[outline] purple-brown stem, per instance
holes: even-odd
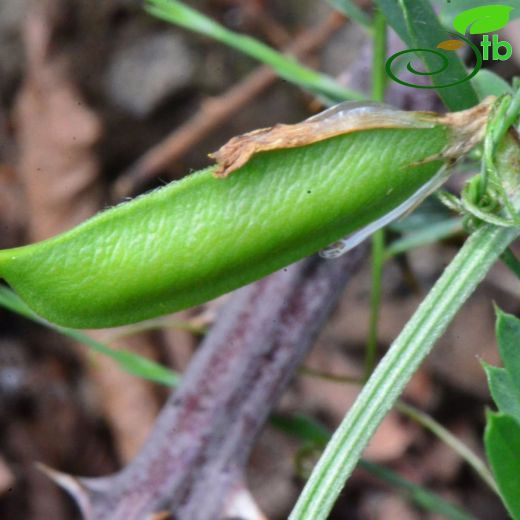
[[[192,361],[178,389],[173,392],[162,411],[148,440],[136,458],[120,472],[109,477],[76,479],[62,475],[56,478],[74,495],[87,520],[141,520],[158,511],[170,511],[176,520],[201,520],[227,518],[233,494],[245,487],[244,474],[248,458],[255,440],[272,410],[333,309],[347,282],[365,257],[365,248],[360,248],[337,260],[325,261],[315,257],[298,263],[237,291],[226,305]]]

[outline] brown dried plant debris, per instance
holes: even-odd
[[[280,124],[234,137],[218,150],[209,156],[217,161],[217,167],[213,174],[217,177],[225,177],[242,167],[255,155],[261,152],[300,147],[329,139],[336,136],[373,129],[396,128],[426,128],[438,125],[445,125],[453,129],[451,141],[442,154],[442,158],[455,158],[469,150],[483,138],[487,118],[494,98],[490,97],[476,107],[460,112],[443,115],[427,112],[409,112],[397,110],[383,104],[348,102],[339,104],[301,123],[290,125]]]
[[[202,140],[273,84],[278,80],[277,75],[271,68],[265,65],[261,65],[224,93],[216,97],[204,101],[197,112],[188,120],[170,134],[163,140],[146,152],[137,162],[121,175],[112,190],[115,199],[120,199],[133,193],[141,185],[162,170],[179,159],[189,150],[195,147]],[[334,11],[330,16],[317,26],[304,31],[293,39],[292,43],[282,50],[297,58],[303,58],[320,48],[345,24],[345,17]]]
[[[23,37],[26,54],[26,78],[17,99],[15,115],[16,131],[19,152],[18,169],[23,182],[29,210],[28,223],[28,234],[31,240],[40,240],[67,229],[83,221],[99,209],[102,194],[99,176],[99,166],[94,147],[101,137],[101,125],[98,116],[86,106],[80,92],[71,77],[70,70],[71,57],[54,42],[56,34],[61,29],[57,25],[60,13],[65,7],[61,0],[48,0],[31,3],[23,26]]]
[[[59,233],[85,220],[100,209],[103,189],[100,179],[100,168],[95,148],[102,131],[99,116],[86,105],[80,92],[71,75],[71,54],[57,43],[59,13],[66,9],[66,0],[40,0],[33,2],[25,20],[24,36],[27,58],[27,69],[25,82],[18,97],[17,110],[17,130],[20,156],[19,165],[29,209],[28,232],[30,240],[40,240]],[[99,403],[114,435],[116,450],[121,460],[126,462],[135,454],[148,434],[158,411],[158,401],[151,384],[121,371],[111,359],[96,355],[96,363],[91,363],[84,349],[87,365],[99,391]],[[129,345],[141,354],[155,356],[155,347],[147,337],[139,336],[125,340],[125,346]],[[90,336],[103,342],[103,331],[93,331]]]

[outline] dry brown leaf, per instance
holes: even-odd
[[[494,365],[500,364],[494,334],[494,324],[495,318],[491,303],[498,295],[490,291],[487,285],[483,284],[459,312],[426,361],[426,368],[442,381],[447,382],[455,388],[484,398],[489,397],[489,391],[484,370],[481,365],[480,359]]]
[[[110,423],[118,455],[123,462],[127,463],[135,456],[148,436],[159,411],[159,403],[150,383],[122,371],[120,367],[112,360],[103,356],[96,355],[95,362],[92,367],[91,376],[95,382],[100,395],[99,400]],[[155,349],[147,336],[141,335],[126,338],[122,341],[110,345],[114,347],[120,346],[124,348],[153,359],[156,353]],[[106,342],[106,338],[110,331],[104,330],[90,331],[89,335],[102,342]]]
[[[414,118],[407,116],[405,112],[401,112],[390,109],[374,111],[374,105],[369,104],[365,107],[357,103],[353,104],[346,102],[323,112],[308,120],[293,125],[281,124],[266,128],[260,129],[234,137],[218,150],[209,156],[217,161],[218,166],[213,175],[219,177],[225,177],[248,162],[251,157],[261,152],[300,147],[328,139],[340,135],[376,128],[392,128],[421,124]],[[426,119],[423,125],[431,127],[431,122]],[[396,119],[390,116],[399,114]]]
[[[245,485],[237,485],[232,491],[229,497],[227,498],[223,514],[224,518],[239,518],[242,520],[268,520],[267,518],[259,508],[255,500]]]
[[[22,232],[25,216],[23,212],[25,205],[23,201],[23,195],[19,180],[14,169],[10,165],[0,163],[0,221],[2,228],[2,232],[0,235],[0,248],[5,248],[17,246]]]
[[[367,496],[360,506],[360,518],[364,518],[372,520],[388,520],[392,519],[405,520],[419,520],[421,517],[418,512],[414,510],[413,506],[404,498],[392,493],[376,493]]]
[[[261,433],[256,443],[248,465],[247,476],[248,485],[260,508],[268,518],[285,518],[297,499],[299,490],[295,480],[295,460],[297,456],[300,444],[296,439],[282,432],[271,427],[267,427]]]
[[[161,511],[152,514],[147,517],[146,520],[171,520],[172,518],[172,513],[168,511]]]
[[[4,458],[0,455],[0,497],[5,493],[11,489],[15,482],[15,477],[13,473]]]
[[[175,367],[181,373],[185,371],[194,352],[196,344],[196,340],[194,336],[190,331],[179,328],[169,327],[162,330],[162,337],[164,340],[168,356],[169,356],[171,365]],[[175,318],[182,322],[183,321],[190,322],[190,311],[184,311],[176,314]]]
[[[456,157],[470,149],[482,139],[487,118],[493,98],[488,98],[478,106],[464,111],[445,115],[426,112],[413,112],[401,111],[385,105],[368,102],[364,103],[345,102],[335,106],[301,123],[290,125],[280,124],[234,137],[217,151],[209,155],[218,162],[213,175],[220,177],[225,177],[246,164],[254,155],[263,152],[300,147],[329,139],[336,136],[374,129],[405,128],[428,128],[437,125],[445,125],[454,129],[452,141],[441,154],[443,158]],[[426,160],[435,160],[435,156]]]
[[[56,11],[62,7],[60,1],[34,2],[27,15],[23,32],[27,58],[27,68],[25,80],[17,99],[15,119],[19,153],[19,170],[24,183],[29,209],[29,235],[32,240],[40,240],[67,229],[84,220],[99,209],[102,193],[98,176],[99,166],[93,149],[101,134],[101,125],[97,116],[85,106],[82,96],[69,76],[68,57],[63,53],[51,53],[53,28],[51,24]]]
[[[99,166],[94,147],[101,135],[101,124],[96,114],[86,106],[70,75],[70,55],[52,43],[56,21],[65,4],[60,0],[36,0],[32,5],[25,22],[24,35],[28,64],[26,78],[17,102],[17,130],[20,156],[19,167],[25,186],[29,209],[28,233],[32,240],[40,240],[56,234],[81,222],[100,209],[102,189],[99,177]],[[101,394],[99,400],[114,434],[117,450],[123,461],[128,461],[136,452],[146,437],[158,411],[158,404],[151,384],[123,372],[109,359],[103,356],[96,356],[96,362],[87,364]],[[153,346],[141,336],[124,342],[125,346],[131,343],[140,354],[154,355]],[[97,330],[93,336],[102,342],[104,334]]]
[[[336,383],[319,378],[302,375],[299,381],[299,401],[312,413],[319,410],[332,417],[334,424],[339,424],[348,409],[352,406],[360,391],[360,385]],[[402,456],[413,441],[414,431],[413,425],[404,423],[396,412],[391,411],[384,419],[371,440],[365,451],[365,457],[371,460],[381,462],[393,461]],[[306,365],[323,372],[337,375],[348,374],[360,374],[359,369],[337,350],[318,343],[309,356]]]

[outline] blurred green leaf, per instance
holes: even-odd
[[[330,433],[326,427],[317,421],[305,415],[299,415],[287,416],[275,414],[270,417],[271,424],[279,430],[291,435],[305,442],[315,444],[318,448],[323,448],[330,438]]]
[[[478,97],[470,81],[466,81],[451,87],[444,88],[441,86],[462,80],[469,75],[456,52],[437,50],[438,43],[450,38],[450,34],[441,25],[430,3],[425,0],[377,0],[378,4],[386,16],[390,25],[394,28],[403,41],[412,49],[419,50],[418,55],[424,63],[428,72],[432,73],[440,68],[440,59],[433,50],[442,53],[445,57],[448,65],[445,71],[430,76],[432,83],[437,89],[438,94],[448,108],[453,111],[466,109],[478,104]]]
[[[520,262],[516,256],[511,250],[510,248],[507,248],[501,256],[500,258],[502,262],[506,265],[515,276],[520,279]]]
[[[396,32],[403,42],[412,47],[412,40],[409,33],[406,21],[403,14],[403,11],[397,0],[377,0],[377,4],[386,17],[388,23]]]
[[[433,196],[426,199],[418,208],[405,218],[395,221],[388,226],[388,228],[403,235],[396,239],[389,244],[385,251],[385,257],[389,258],[412,249],[440,241],[463,232],[462,219],[458,217],[453,217],[453,213],[446,208],[436,197]]]
[[[420,206],[407,216],[391,223],[388,227],[393,231],[404,233],[420,232],[434,224],[438,224],[449,221],[453,218],[453,213],[443,204],[439,200],[436,196],[430,196],[422,202]]]
[[[413,249],[437,242],[460,233],[463,231],[462,219],[458,218],[451,218],[446,220],[434,223],[424,227],[417,231],[406,234],[402,237],[392,242],[385,250],[385,257],[389,258]]]
[[[481,69],[475,77],[471,80],[474,88],[479,96],[479,99],[482,100],[488,96],[500,96],[504,94],[513,94],[513,90],[510,84],[495,73],[487,69]]]
[[[401,490],[404,496],[409,500],[426,511],[436,513],[450,520],[477,520],[472,515],[446,501],[438,495],[424,488],[405,479],[396,473],[382,466],[361,459],[359,466],[374,476]]]
[[[372,22],[369,16],[356,4],[351,0],[327,0],[328,3],[348,17],[368,29],[372,31]]]
[[[35,322],[71,338],[78,342],[87,346],[92,350],[112,359],[117,363],[122,370],[135,376],[161,384],[168,386],[176,386],[179,382],[179,377],[176,373],[165,367],[148,359],[128,351],[121,349],[114,349],[103,344],[93,339],[89,336],[77,330],[58,326],[48,322],[34,313],[26,305],[15,293],[5,287],[0,286],[0,305]]]
[[[497,317],[496,326],[496,334],[501,358],[505,368],[509,375],[518,395],[520,395],[520,320],[514,316],[506,313],[496,308]]]
[[[303,66],[291,57],[282,54],[263,43],[251,37],[233,32],[206,16],[176,0],[145,0],[145,10],[150,14],[166,21],[183,27],[219,41],[272,67],[279,76],[308,90],[317,95],[325,98],[332,103],[347,100],[363,100],[367,97],[361,93],[345,88],[330,77]]]
[[[511,416],[501,413],[496,414],[489,412],[487,418],[487,424],[484,437],[487,456],[489,460],[503,499],[512,517],[516,520],[520,520],[520,424]]]
[[[520,423],[520,396],[513,383],[510,376],[506,370],[502,368],[496,367],[483,363],[492,397],[500,412],[507,414],[513,417]]]

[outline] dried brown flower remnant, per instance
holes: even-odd
[[[487,98],[484,102],[473,108],[460,112],[444,115],[427,112],[411,112],[401,111],[384,104],[374,103],[344,102],[300,123],[292,125],[282,124],[254,131],[234,137],[218,150],[209,156],[217,161],[217,167],[213,174],[217,177],[226,177],[247,163],[251,157],[259,153],[281,149],[300,147],[341,135],[374,129],[395,128],[430,128],[436,125],[445,125],[453,129],[453,138],[443,154],[443,158],[452,158],[466,152],[482,139],[489,111],[494,98]]]

